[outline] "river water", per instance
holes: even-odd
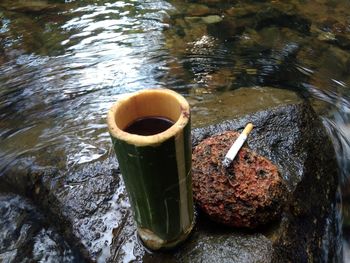
[[[350,7],[350,3],[344,0],[336,1],[315,0],[309,1],[226,1],[206,0],[199,4],[195,1],[129,0],[118,1],[104,0],[37,0],[31,1],[1,0],[0,8],[0,174],[16,166],[19,160],[26,159],[43,164],[54,164],[60,169],[70,170],[80,165],[103,158],[110,152],[111,146],[105,119],[107,110],[123,94],[151,87],[166,87],[177,91],[185,96],[191,104],[193,117],[193,126],[198,127],[264,108],[305,99],[309,101],[320,116],[333,139],[341,170],[342,188],[346,189],[350,166],[350,45],[350,17],[347,12]],[[344,232],[348,232],[350,225],[347,221],[349,195],[344,189]]]

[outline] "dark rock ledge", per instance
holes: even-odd
[[[127,199],[114,155],[103,160],[83,166],[71,172],[60,171],[23,160],[24,164],[9,169],[0,176],[0,189],[9,193],[3,193],[0,198],[1,226],[1,233],[9,233],[0,237],[0,258],[7,262],[18,262],[19,255],[23,262],[35,261],[39,256],[49,258],[52,251],[59,258],[59,262],[90,261],[107,262],[204,262],[340,262],[340,247],[339,214],[337,208],[337,192],[338,170],[333,146],[321,122],[308,104],[294,104],[282,106],[193,131],[193,146],[208,136],[227,130],[241,130],[247,122],[253,122],[255,127],[247,141],[249,147],[277,165],[288,187],[286,194],[288,201],[280,220],[252,231],[223,227],[209,220],[202,214],[198,213],[196,226],[190,238],[178,250],[165,253],[148,253],[138,242]],[[42,240],[44,249],[36,250],[38,240]]]

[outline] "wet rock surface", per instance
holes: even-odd
[[[202,231],[204,232],[196,232],[192,238],[193,242],[182,250],[177,256],[178,262],[190,262],[197,263],[201,262],[205,263],[214,262],[225,262],[229,263],[242,262],[271,262],[272,258],[271,252],[273,249],[272,242],[262,234],[258,233],[254,234],[234,232],[228,233],[222,232],[212,233]],[[206,250],[206,254],[202,252]]]
[[[194,148],[192,159],[192,173],[194,198],[200,208],[215,221],[234,227],[240,227],[253,228],[277,219],[281,212],[284,202],[287,198],[286,191],[286,187],[278,171],[277,167],[264,157],[258,155],[245,146],[242,147],[234,160],[227,169],[222,164],[222,160],[232,144],[239,136],[239,132],[228,131],[205,139]]]
[[[33,195],[34,200],[39,203],[50,213],[51,217],[57,216],[58,222],[65,222],[65,230],[68,234],[67,236],[79,244],[82,254],[87,258],[101,262],[105,262],[110,256],[110,245],[113,235],[113,229],[117,227],[119,223],[128,212],[129,205],[125,201],[126,198],[123,187],[120,183],[117,164],[115,158],[109,158],[104,161],[84,166],[73,172],[66,174],[63,180],[56,180],[49,176],[43,176],[37,182],[35,191]]]
[[[0,178],[1,185],[8,190],[10,189],[15,192],[28,197],[32,199],[36,205],[46,212],[49,222],[63,233],[64,237],[79,248],[81,257],[90,260],[104,262],[110,257],[110,246],[113,236],[113,229],[118,227],[118,226],[128,214],[129,207],[123,185],[120,182],[118,164],[114,156],[101,161],[81,166],[77,169],[68,172],[60,171],[49,166],[41,166],[25,159],[18,163],[19,170],[17,173],[15,168],[8,170],[6,174]]]
[[[0,262],[84,262],[84,259],[80,257],[78,253],[65,240],[61,234],[54,228],[50,224],[43,214],[27,199],[13,194],[0,194]]]
[[[248,146],[260,155],[265,156],[276,164],[288,188],[286,206],[279,221],[247,233],[238,233],[236,228],[222,227],[216,223],[208,220],[204,214],[198,213],[197,223],[192,235],[178,250],[165,253],[148,253],[138,241],[127,198],[114,155],[96,162],[82,165],[74,170],[63,172],[48,166],[35,164],[26,160],[17,173],[15,167],[0,177],[0,185],[8,191],[13,191],[31,198],[35,205],[43,212],[38,213],[34,205],[24,208],[13,206],[1,210],[2,216],[11,213],[24,214],[25,220],[17,221],[16,229],[26,228],[26,220],[35,221],[30,218],[37,218],[33,232],[23,231],[28,234],[20,238],[8,232],[13,228],[4,222],[2,232],[10,234],[2,235],[0,244],[7,244],[8,249],[13,249],[15,244],[31,244],[34,236],[48,246],[54,243],[53,247],[64,247],[58,255],[65,258],[63,251],[74,251],[73,246],[78,248],[78,256],[87,260],[102,262],[208,262],[215,257],[230,262],[260,262],[304,262],[321,259],[328,261],[337,261],[340,235],[336,199],[337,175],[337,164],[331,142],[320,121],[308,104],[291,104],[248,115],[244,117],[193,130],[193,142],[194,146],[210,136],[227,131],[241,131],[247,122],[253,122],[255,126],[247,141]],[[2,197],[1,207],[12,204],[12,197]],[[44,232],[37,222],[41,222],[41,213],[47,218]],[[32,259],[36,259],[35,252],[17,250]],[[44,257],[49,257],[49,252],[37,252]],[[52,228],[56,230],[55,235],[45,231]],[[10,262],[17,262],[15,253]],[[73,254],[73,252],[66,252],[67,256]],[[27,248],[35,245],[23,246]],[[7,253],[5,249],[0,253]]]

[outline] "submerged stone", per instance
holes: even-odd
[[[248,8],[235,8],[228,12],[226,16],[218,23],[216,23],[208,27],[208,31],[213,35],[221,39],[233,41],[247,29],[252,29],[259,31],[265,28],[273,27],[282,28],[288,28],[294,31],[308,35],[310,34],[311,21],[302,15],[294,13],[289,10],[280,9],[276,7],[259,8],[258,6],[251,6]]]
[[[207,24],[209,24],[218,23],[222,21],[222,17],[221,17],[217,15],[209,15],[211,16],[202,17],[202,20]]]
[[[210,12],[210,8],[208,6],[200,4],[192,4],[187,8],[186,13],[189,16],[201,16],[206,15]]]
[[[318,39],[321,41],[332,41],[336,40],[336,39],[334,34],[330,32],[322,32],[318,35]]]
[[[271,26],[287,27],[305,34],[308,35],[310,31],[311,21],[301,15],[289,11],[291,10],[283,10],[273,7],[269,7],[260,11],[259,11],[255,17],[255,29],[259,30],[260,29]]]
[[[60,3],[61,4],[55,3],[57,4],[50,3],[50,1],[39,0],[35,0],[25,1],[13,0],[15,1],[3,1],[3,3],[0,3],[0,7],[1,7],[10,11],[29,13],[36,13],[46,11],[62,11],[68,9],[68,6],[64,4]]]

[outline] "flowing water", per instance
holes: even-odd
[[[116,1],[106,0],[37,0],[31,1],[1,0],[0,8],[0,174],[16,166],[19,160],[27,159],[42,164],[54,164],[60,169],[70,170],[79,165],[97,160],[108,155],[111,147],[105,119],[107,110],[123,94],[151,87],[166,87],[177,91],[185,96],[191,104],[193,116],[193,126],[198,127],[252,111],[302,99],[308,99],[322,119],[334,142],[342,174],[342,184],[345,190],[350,168],[350,43],[350,3],[344,0],[336,1],[315,0],[267,1],[226,1],[206,0],[199,4],[195,1],[131,0]],[[348,203],[350,195],[344,193],[344,204]],[[345,219],[344,230],[350,228]]]

